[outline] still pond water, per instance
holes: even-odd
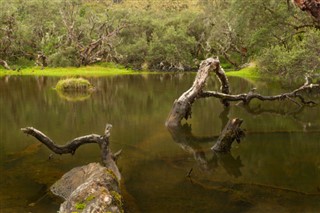
[[[60,78],[34,77],[13,77],[0,79],[0,212],[37,212],[56,213],[62,200],[48,193],[49,186],[71,168],[99,161],[99,148],[93,144],[81,147],[74,156],[69,155],[63,156],[54,155],[49,159],[51,152],[34,139],[20,132],[21,127],[32,126],[39,129],[58,143],[62,144],[76,137],[92,133],[102,134],[106,123],[111,123],[113,127],[111,134],[111,148],[114,152],[122,148],[122,154],[118,162],[123,179],[122,188],[128,212],[320,212],[320,107],[298,109],[295,104],[285,102],[253,103],[250,109],[234,105],[228,110],[224,110],[219,101],[214,99],[199,100],[194,105],[192,119],[177,132],[170,132],[165,128],[164,123],[174,100],[192,84],[195,74],[156,74],[150,75],[120,76],[88,79],[98,88],[93,94],[79,97],[70,97],[57,93],[53,88]],[[230,155],[215,155],[210,150],[227,119],[235,117],[243,118],[247,137],[239,144],[234,144]],[[256,86],[262,94],[276,94],[290,89],[287,84],[264,81],[253,82],[237,78],[230,78],[232,93],[246,92]],[[212,90],[220,87],[213,76],[209,81],[207,87]],[[191,179],[185,176],[192,167]]]

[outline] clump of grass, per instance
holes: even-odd
[[[254,79],[257,78],[261,78],[261,76],[257,68],[255,67],[248,67],[244,68],[238,71],[232,71],[226,72],[226,75],[229,76],[234,76],[246,78],[250,78]]]
[[[81,91],[82,92],[90,91],[94,88],[93,87],[89,81],[83,78],[67,78],[69,79],[64,79],[59,81],[56,86],[56,90],[66,92],[73,92],[73,91],[77,92]]]

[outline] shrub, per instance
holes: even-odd
[[[74,47],[67,47],[67,48],[59,50],[55,53],[49,56],[48,59],[48,66],[53,67],[63,67],[76,66],[80,66],[79,60],[78,53]]]
[[[309,30],[305,33],[300,35],[296,35],[292,41],[287,45],[276,45],[270,48],[266,48],[264,52],[258,57],[258,64],[260,71],[264,72],[290,76],[291,75],[298,75],[307,72],[313,72],[318,70],[320,66],[320,59],[319,55],[320,49],[320,31],[316,30]]]

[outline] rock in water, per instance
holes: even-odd
[[[59,212],[64,213],[78,212],[87,213],[96,212],[94,213],[117,212],[123,212],[122,198],[120,194],[119,180],[112,170],[102,166],[98,163],[91,163],[85,166],[74,168],[67,173],[51,187],[51,191],[56,195],[65,199],[65,202],[61,204]]]

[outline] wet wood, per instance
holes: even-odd
[[[191,111],[192,105],[196,99],[201,98],[207,79],[209,75],[210,71],[212,71],[216,74],[218,78],[221,83],[221,94],[229,94],[229,83],[227,78],[223,69],[220,65],[220,62],[218,58],[208,58],[201,63],[193,84],[190,89],[183,93],[179,98],[175,100],[172,108],[166,121],[166,126],[179,126],[180,122],[183,118],[187,119],[191,117]],[[227,101],[223,100],[223,105],[228,106],[229,105]]]
[[[217,152],[223,152],[227,153],[230,152],[232,144],[234,141],[235,140],[239,143],[242,137],[244,137],[244,132],[240,127],[243,122],[243,120],[236,118],[235,119],[229,120],[229,121],[221,133],[216,143],[211,149]]]

